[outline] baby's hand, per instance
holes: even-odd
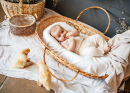
[[[75,40],[74,37],[75,36],[70,36],[69,38],[70,42],[73,42]]]
[[[72,32],[68,32],[66,35],[67,38],[71,37],[72,35],[73,37],[73,33]]]
[[[104,53],[108,53],[113,47],[114,49],[114,46],[109,46],[108,44],[108,46],[104,48]]]

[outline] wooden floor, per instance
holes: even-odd
[[[43,87],[41,87],[37,86],[36,82],[34,81],[32,81],[24,79],[20,79],[8,77],[0,74],[0,93],[54,93],[54,92],[53,90],[49,91],[48,91]],[[119,92],[122,93],[130,93],[130,78],[126,83],[125,88],[125,92]],[[1,4],[0,7],[0,21],[1,23],[4,19],[5,14],[1,7]]]
[[[48,91],[43,87],[41,87],[37,86],[36,82],[34,81],[24,79],[20,79],[8,77],[3,75],[0,75],[0,93],[54,93],[54,91],[53,90],[49,91]]]
[[[1,6],[1,2],[0,4],[0,22],[2,22],[5,18],[4,19],[5,14]]]

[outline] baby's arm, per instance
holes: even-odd
[[[61,44],[60,42],[61,46],[65,48],[66,49],[67,49],[69,45],[65,43],[61,42]]]
[[[69,37],[70,43],[69,45],[65,44],[66,43],[61,42],[61,45],[68,50],[72,52],[75,50],[75,42],[74,37]]]
[[[67,49],[68,50],[72,52],[75,50],[75,41],[74,37],[69,37],[70,43],[70,44]]]
[[[78,36],[79,36],[80,32],[76,30],[77,31],[69,31],[66,36],[68,37],[66,38],[72,37],[70,36],[75,36],[73,37]]]

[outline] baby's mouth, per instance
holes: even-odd
[[[64,39],[67,39],[67,37],[64,37]]]

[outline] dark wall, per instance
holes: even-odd
[[[114,21],[119,21],[119,18],[125,17],[126,18],[125,20],[127,25],[130,26],[130,0],[59,0],[58,4],[57,5],[54,10],[55,11],[59,13],[60,13],[60,14],[73,19],[77,19],[76,18],[81,11],[88,7],[95,6],[99,6],[105,9],[109,12],[111,19],[111,24],[109,29],[107,33],[106,34],[107,36],[112,37],[116,34],[115,28],[120,26]],[[82,15],[79,19],[79,21],[81,21],[94,27],[99,30],[99,31],[104,32],[107,27],[108,23],[108,18],[106,14],[106,13],[101,10],[97,9],[92,9],[88,10],[82,14]],[[53,9],[52,4],[53,0],[46,0],[46,7],[52,9]],[[122,10],[125,13],[123,14],[122,15]]]

